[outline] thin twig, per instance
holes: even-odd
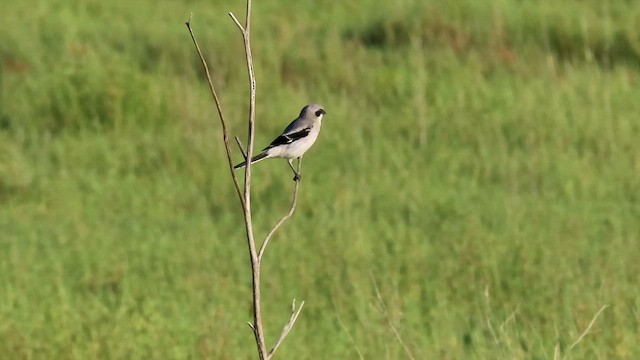
[[[229,12],[228,14],[232,19],[241,32],[244,33],[245,31],[244,27],[243,27],[235,16],[232,12]]]
[[[240,139],[236,136],[235,135],[235,139],[238,146],[246,162],[247,159],[247,156],[245,151],[242,146]]]
[[[303,300],[300,305],[296,311],[295,300],[293,298],[291,309],[291,314],[290,318],[288,322],[284,327],[276,343],[273,348],[269,353],[269,358],[272,356],[292,329],[305,303]]]
[[[221,104],[213,83],[210,71],[206,61],[202,53],[191,27],[192,12],[186,23],[189,32],[202,64],[207,78],[211,94],[212,94],[220,120],[223,134],[223,140],[226,152],[228,165],[233,181],[234,185],[242,206],[245,210],[246,205],[242,195],[237,177],[233,168],[233,161],[231,155],[231,150],[228,139],[228,132],[226,127],[226,123]]]
[[[259,261],[261,261],[267,246],[275,233],[284,223],[287,220],[293,215],[296,206],[299,186],[299,181],[295,181],[293,196],[291,206],[289,210],[274,226],[268,234],[265,239],[261,246],[258,256]],[[301,166],[301,162],[302,158],[299,158],[297,164],[297,173],[300,173]]]

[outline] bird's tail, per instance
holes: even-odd
[[[263,152],[253,157],[251,162],[252,164],[264,159],[267,158],[267,154],[264,150]],[[243,167],[246,166],[246,161],[244,161],[234,166],[234,169],[238,169]]]

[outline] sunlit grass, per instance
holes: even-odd
[[[405,359],[408,352],[417,359],[552,359],[556,353],[569,358],[634,359],[640,355],[637,277],[640,252],[640,159],[638,9],[624,2],[568,1],[558,4],[534,2],[384,2],[368,0],[358,4],[261,1],[254,3],[254,52],[258,80],[257,147],[266,145],[308,102],[321,102],[328,111],[319,141],[305,158],[298,211],[271,244],[264,261],[264,293],[267,339],[273,343],[287,318],[291,299],[306,300],[305,308],[279,357],[301,359]],[[194,29],[214,71],[234,136],[245,132],[247,84],[239,35],[226,13],[242,14],[245,5],[238,1],[177,3],[4,1],[0,6],[0,331],[0,352],[11,358],[177,358],[241,359],[254,357],[253,338],[245,322],[250,319],[250,272],[238,202],[227,173],[216,114],[184,23],[192,10]],[[288,206],[292,183],[286,162],[271,160],[254,167],[255,230],[263,235]],[[603,305],[608,305],[584,340],[568,350]]]

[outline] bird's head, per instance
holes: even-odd
[[[326,113],[326,112],[322,106],[318,104],[312,104],[305,106],[302,110],[299,117],[309,117],[321,119]]]

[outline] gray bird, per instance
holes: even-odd
[[[283,158],[287,160],[295,175],[293,180],[298,181],[300,176],[293,167],[293,159],[300,159],[307,150],[313,145],[317,138],[321,127],[321,120],[326,113],[322,106],[318,104],[311,104],[304,107],[297,118],[289,124],[280,136],[279,136],[259,154],[253,157],[251,161],[252,164],[264,159],[273,158]],[[234,170],[246,166],[246,160],[234,166]]]

